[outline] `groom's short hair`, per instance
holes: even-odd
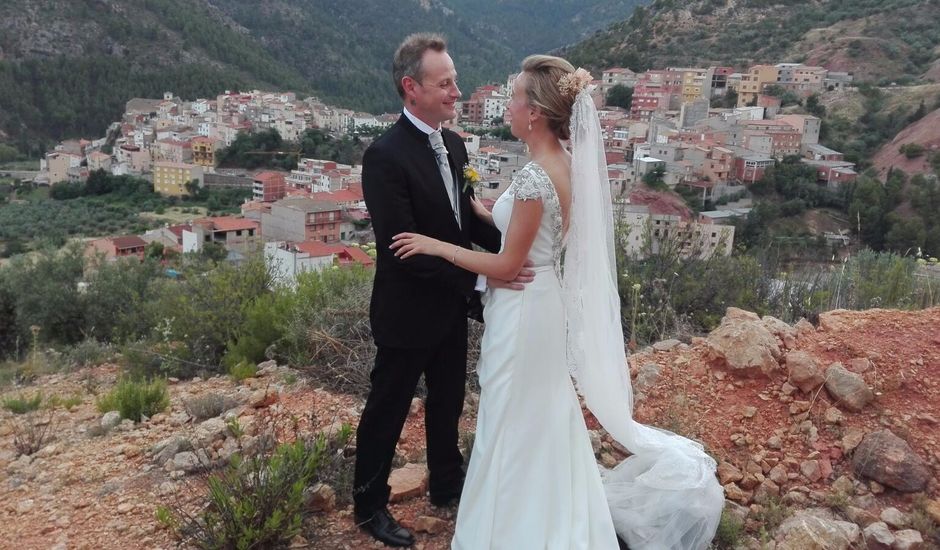
[[[393,60],[393,77],[399,96],[405,98],[405,92],[401,82],[405,76],[409,76],[418,81],[422,80],[421,65],[423,54],[429,49],[439,52],[446,51],[447,46],[446,41],[442,35],[435,33],[414,33],[405,38],[396,51]]]

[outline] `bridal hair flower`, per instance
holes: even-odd
[[[464,184],[463,188],[463,192],[466,192],[471,185],[475,185],[481,181],[481,178],[478,172],[468,163],[464,165],[463,170]]]
[[[580,67],[572,73],[566,74],[559,79],[558,87],[562,94],[574,98],[594,79],[588,71]]]

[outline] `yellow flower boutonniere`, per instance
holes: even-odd
[[[473,167],[466,163],[463,168],[463,175],[464,179],[463,192],[467,192],[467,191],[471,185],[475,187],[477,183],[479,183],[481,179],[479,174]]]

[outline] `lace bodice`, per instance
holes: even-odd
[[[535,266],[553,266],[556,273],[560,276],[560,263],[563,241],[563,222],[560,201],[553,184],[544,169],[533,161],[527,164],[515,174],[510,185],[493,206],[493,215],[496,226],[502,233],[502,245],[505,246],[514,200],[540,200],[544,203],[540,227],[527,257]]]

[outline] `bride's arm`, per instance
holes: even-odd
[[[466,270],[493,278],[508,281],[514,280],[522,269],[540,226],[543,206],[541,200],[522,200],[517,199],[514,203],[510,222],[506,237],[505,245],[500,253],[496,254],[471,250],[415,233],[402,233],[394,236],[390,248],[395,250],[395,255],[404,259],[416,254],[432,255],[445,259]]]

